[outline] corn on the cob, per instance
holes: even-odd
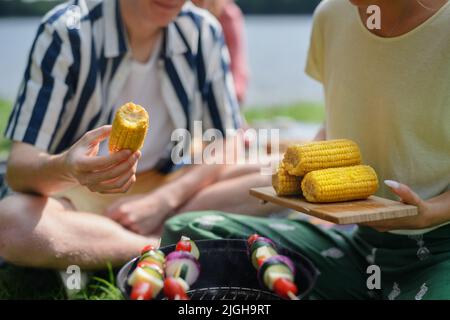
[[[144,108],[131,102],[129,102],[119,108],[115,115],[109,141],[109,148],[110,152],[116,152],[123,149],[129,149],[134,152],[142,148],[149,124],[149,118],[148,114]]]
[[[290,195],[299,195],[301,192],[301,177],[289,175],[283,165],[283,163],[280,163],[278,170],[275,174],[272,175],[272,185],[275,190],[277,195],[281,196]]]
[[[364,165],[359,165],[355,166],[325,169],[310,172],[304,177],[301,185],[303,194],[307,201],[312,202],[334,202],[364,199],[375,193],[378,188],[378,181],[376,173],[370,166]]]
[[[361,156],[359,148],[355,142],[345,139],[340,139],[338,140],[332,140],[316,142],[312,142],[301,145],[294,145],[289,147],[285,153],[283,161],[286,169],[292,175],[303,176],[309,172],[322,169],[337,167],[343,167],[361,164]]]

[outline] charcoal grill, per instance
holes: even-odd
[[[280,298],[260,286],[257,280],[256,271],[253,267],[247,255],[246,240],[223,239],[225,240],[197,240],[196,243],[200,251],[200,261],[201,270],[199,278],[193,285],[188,294],[192,300],[279,300]],[[299,289],[298,298],[304,299],[313,288],[315,284],[318,272],[310,260],[298,253],[282,248],[279,248],[278,252],[291,258],[295,265],[297,272],[296,271],[295,281]],[[139,258],[135,258],[122,267],[117,276],[117,284],[124,297],[128,299],[131,289],[127,282],[127,278],[135,268]],[[160,248],[166,255],[175,250],[175,245]],[[164,299],[161,293],[157,298]]]

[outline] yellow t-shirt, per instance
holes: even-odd
[[[357,142],[361,148],[363,161],[375,168],[380,180],[379,196],[396,199],[395,195],[381,182],[386,179],[396,180],[409,186],[425,200],[450,190],[450,1],[421,25],[403,35],[391,38],[382,38],[368,31],[360,18],[357,8],[347,0],[328,0],[321,3],[315,13],[309,55],[306,68],[308,74],[322,83],[324,87],[326,110],[326,139],[348,138]],[[397,233],[417,233],[432,230],[428,229]]]

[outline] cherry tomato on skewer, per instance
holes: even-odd
[[[151,284],[147,282],[142,281],[135,284],[132,288],[131,294],[130,297],[132,300],[151,300],[152,298],[152,293],[153,295]]]
[[[191,243],[189,241],[181,240],[176,244],[176,251],[182,251],[191,252]]]
[[[280,278],[275,281],[273,285],[273,289],[277,295],[278,295],[286,299],[292,299],[292,296],[296,296],[298,292],[298,289],[296,285],[292,282],[287,279],[283,278]]]
[[[154,250],[155,250],[155,247],[152,245],[148,245],[144,246],[141,250],[141,255],[143,255],[147,252]]]
[[[189,300],[189,299],[185,291],[185,290],[179,281],[178,282],[174,277],[165,278],[163,291],[165,296],[170,300]]]
[[[259,235],[255,233],[256,234],[251,235],[247,240],[248,247],[251,247],[254,241],[258,239],[260,237]]]

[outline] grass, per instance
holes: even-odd
[[[56,271],[21,267],[11,265],[7,264],[0,267],[0,300],[15,299],[19,299],[60,300],[67,299],[66,293],[59,276]],[[123,299],[121,294],[115,283],[115,273],[109,265],[105,271],[96,273],[90,280],[86,287],[69,299],[77,300],[119,300]]]
[[[56,273],[48,270],[43,270],[30,268],[18,267],[10,265],[4,265],[0,267],[0,300],[11,299],[44,299],[48,300],[63,299],[65,298],[65,293],[61,285]]]
[[[0,99],[0,160],[5,159],[10,146],[10,141],[4,138],[4,131],[6,128],[10,113],[12,108],[12,104],[4,100]]]
[[[250,107],[244,110],[245,117],[250,124],[255,121],[266,120],[270,120],[281,117],[286,117],[299,122],[318,123],[322,123],[325,116],[323,105],[318,103],[301,102],[299,103],[266,107]]]
[[[5,299],[66,299],[66,295],[58,274],[53,271],[19,267],[8,265],[0,266],[0,300]],[[319,123],[323,121],[324,117],[323,105],[312,103],[298,103],[295,104],[265,107],[249,107],[244,112],[246,119],[250,123],[257,121],[265,120],[269,121],[276,118],[283,117],[288,117],[296,121],[315,123]],[[92,276],[86,288],[75,295],[72,299],[95,300],[117,300],[122,299],[122,295],[115,285],[115,274],[109,265],[106,271],[98,273]],[[11,110],[11,103],[0,99],[0,160],[5,159],[11,143],[6,139],[3,136]]]
[[[92,277],[85,289],[82,290],[72,298],[74,299],[83,300],[122,300],[123,297],[119,289],[117,288],[115,280],[115,273],[111,266],[112,265],[108,265],[106,271],[98,273]]]

